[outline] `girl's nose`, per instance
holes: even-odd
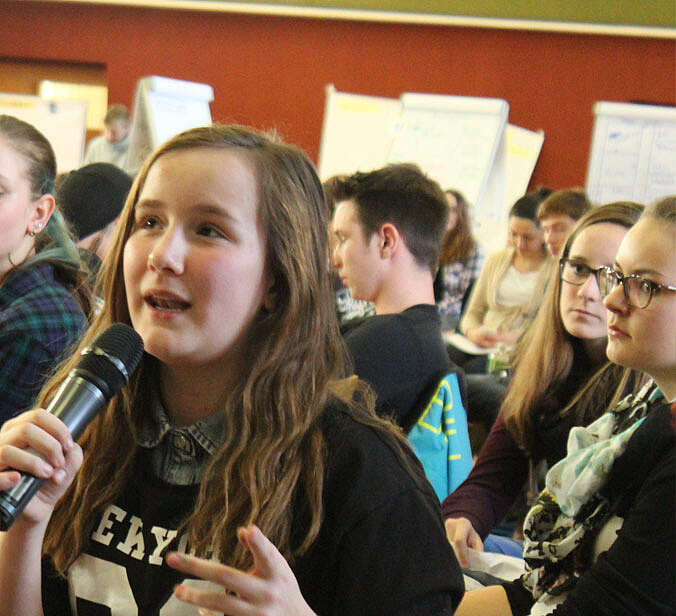
[[[628,305],[624,294],[624,290],[622,284],[618,284],[605,298],[603,302],[607,310],[618,313],[626,312],[629,306]]]
[[[169,271],[177,275],[183,274],[186,250],[185,242],[178,232],[167,230],[155,243],[148,257],[148,268],[155,271]]]
[[[591,300],[600,300],[601,296],[597,280],[594,274],[590,273],[585,281],[579,288],[578,294],[581,296]]]

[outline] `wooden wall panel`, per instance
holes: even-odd
[[[33,59],[21,59],[10,57],[0,57],[0,91],[33,95],[37,95],[39,91],[39,85],[42,80],[49,80],[97,85],[106,85],[107,81],[105,66],[101,64],[91,64],[71,62],[37,60]]]
[[[42,80],[48,80],[97,85],[107,85],[107,78],[105,66],[101,64],[93,64],[0,57],[0,92],[34,95],[39,94],[39,85]],[[86,136],[87,141],[101,133],[101,131],[87,129]]]

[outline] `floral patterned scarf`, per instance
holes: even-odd
[[[528,569],[521,579],[525,587],[530,590],[535,600],[530,616],[550,613],[566,596],[591,564],[593,544],[600,530],[612,516],[612,504],[601,492],[616,459],[623,453],[630,438],[645,418],[651,405],[662,398],[661,392],[651,379],[638,393],[627,396],[616,406],[587,427],[573,427],[569,433],[567,456],[551,468],[546,477],[546,486],[529,512],[524,523],[524,556]]]

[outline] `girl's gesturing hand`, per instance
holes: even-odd
[[[173,590],[177,598],[200,607],[200,614],[222,613],[228,616],[283,616],[314,616],[313,612],[304,600],[296,579],[288,563],[275,547],[256,526],[238,529],[238,540],[253,554],[254,564],[252,569],[246,572],[214,562],[174,552],[167,555],[167,564],[178,570],[212,582],[224,588],[222,592],[201,590],[180,584]]]

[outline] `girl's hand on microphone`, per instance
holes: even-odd
[[[82,463],[82,450],[72,439],[67,427],[56,417],[43,409],[33,409],[5,422],[0,430],[0,491],[12,488],[20,479],[19,471],[26,472],[46,480],[20,516],[23,522],[39,523],[47,520],[51,514],[53,507],[69,486]]]

